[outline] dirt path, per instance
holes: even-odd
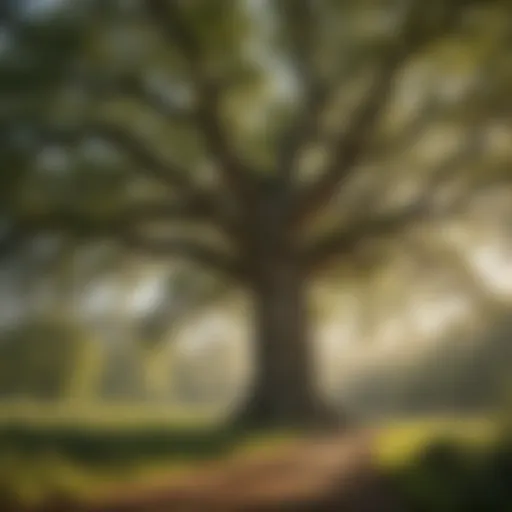
[[[342,510],[352,512],[398,512],[402,510],[394,500],[389,487],[375,469],[372,459],[372,446],[371,435],[360,434],[307,441],[276,454],[250,460],[235,460],[228,463],[219,463],[169,484],[149,489],[122,489],[100,503],[72,509],[81,512],[156,512],[171,511],[184,512],[287,511],[327,511]],[[62,511],[70,511],[69,507],[61,507]]]

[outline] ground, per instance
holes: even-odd
[[[22,430],[4,429],[2,447],[4,488],[17,486],[18,494],[30,499],[10,509],[5,499],[1,511],[89,512],[234,511],[290,511],[341,510],[358,512],[426,510],[469,511],[466,503],[456,507],[438,507],[437,503],[451,503],[476,487],[466,474],[467,467],[473,467],[479,475],[479,498],[488,499],[489,489],[502,485],[502,499],[509,499],[510,457],[483,467],[479,456],[471,463],[465,459],[461,467],[459,456],[450,448],[439,446],[427,458],[420,454],[436,439],[453,439],[471,446],[473,452],[479,453],[479,446],[490,446],[497,433],[496,422],[489,420],[464,420],[404,422],[327,437],[302,438],[290,433],[267,434],[262,438],[230,441],[230,450],[221,435],[214,441],[196,437],[179,437],[164,426],[159,431],[140,424],[123,430],[122,426],[79,429],[57,429],[57,425]],[[17,442],[19,451],[24,446],[30,446],[31,453],[25,452],[25,463],[18,457],[6,458],[5,446],[12,448]],[[35,483],[53,489],[38,500]],[[56,456],[57,445],[68,451],[68,462]],[[470,510],[483,512],[503,510],[485,505]],[[504,478],[496,478],[496,467],[505,463]],[[410,507],[412,502],[424,504],[423,508]],[[411,463],[419,457],[422,461],[419,466]],[[156,461],[155,457],[160,451],[163,457]],[[141,471],[131,471],[138,465]]]
[[[372,455],[372,437],[370,433],[359,432],[329,438],[300,441],[278,451],[248,458],[244,456],[228,461],[213,463],[208,467],[169,482],[149,486],[121,487],[82,507],[88,512],[133,512],[170,510],[183,511],[219,511],[327,510],[344,506],[344,510],[358,512],[384,511],[398,512],[400,508],[388,485],[384,485],[384,476],[379,474]],[[69,510],[70,504],[57,504],[46,510]]]

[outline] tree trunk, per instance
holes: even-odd
[[[248,401],[243,409],[239,419],[239,424],[246,428],[301,428],[332,426],[341,426],[340,418],[324,404],[318,389],[315,375],[313,347],[310,343],[308,315],[305,288],[305,279],[297,269],[287,260],[284,264],[271,263],[259,276],[252,288],[254,302],[255,366],[255,377]]]

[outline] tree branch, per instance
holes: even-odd
[[[81,141],[89,137],[97,137],[113,145],[116,149],[132,158],[140,166],[137,170],[157,180],[180,195],[181,213],[185,218],[189,212],[191,219],[197,218],[199,211],[203,217],[210,216],[211,221],[216,223],[231,235],[239,236],[240,232],[239,222],[228,209],[228,204],[215,194],[202,188],[191,180],[187,172],[171,162],[161,157],[134,134],[116,124],[104,122],[98,122],[72,129],[51,129],[45,130],[44,137],[48,142],[63,142],[67,144]]]
[[[181,123],[193,121],[194,118],[192,109],[182,107],[165,98],[164,95],[152,90],[137,76],[128,75],[114,79],[103,87],[102,96],[108,97],[120,94],[136,100],[143,105],[148,107],[169,121]]]
[[[315,28],[315,11],[312,0],[282,0],[277,8],[283,10],[284,27],[287,32],[290,45],[290,53],[293,59],[293,63],[296,70],[309,83],[314,81],[313,63],[316,32]]]
[[[302,77],[305,85],[305,97],[302,110],[299,114],[299,118],[284,135],[281,144],[281,150],[279,156],[279,169],[286,179],[290,181],[295,171],[301,151],[309,144],[328,139],[322,135],[320,123],[321,116],[345,83],[353,77],[363,66],[363,56],[369,49],[366,47],[353,50],[340,69],[330,81],[321,80],[310,71],[310,75]],[[327,146],[337,147],[337,140]]]
[[[244,225],[228,210],[221,209],[221,205],[213,205],[209,203],[209,195],[203,196],[199,191],[196,195],[178,198],[172,201],[151,201],[125,205],[119,216],[134,225],[138,223],[142,224],[146,222],[184,222],[205,224],[221,230],[236,246],[243,237]],[[213,210],[216,206],[218,210]]]
[[[224,299],[233,289],[232,283],[227,282],[223,280],[212,285],[205,289],[202,287],[196,289],[192,286],[183,294],[180,293],[180,302],[174,301],[173,288],[173,280],[170,278],[170,289],[171,293],[166,294],[167,300],[162,301],[158,307],[142,320],[139,328],[141,336],[146,344],[151,343],[150,348],[167,340],[170,333],[172,335],[174,330],[186,322],[196,318],[204,310],[214,302]],[[164,335],[165,339],[161,339]]]
[[[368,240],[389,236],[394,234],[412,221],[417,221],[427,216],[427,212],[423,205],[415,204],[408,207],[393,215],[365,219],[353,224],[350,227],[332,234],[323,236],[304,251],[302,260],[305,267],[308,271],[314,271],[318,267],[329,262],[334,257],[351,253]]]
[[[295,215],[296,222],[299,223],[310,214],[329,202],[335,194],[341,184],[347,179],[354,169],[362,154],[379,117],[386,105],[393,88],[395,77],[409,57],[416,52],[425,44],[445,33],[453,24],[456,19],[458,11],[456,3],[451,4],[443,18],[442,23],[438,23],[436,29],[430,32],[425,30],[422,24],[422,18],[425,14],[424,10],[426,3],[416,0],[411,0],[409,10],[402,28],[401,33],[388,55],[383,59],[376,72],[376,76],[360,104],[355,110],[348,125],[348,130],[335,139],[333,144],[331,161],[320,178],[298,196],[296,204]]]
[[[232,279],[239,280],[245,279],[242,267],[238,259],[225,254],[206,244],[190,237],[155,238],[138,233],[132,232],[126,233],[121,237],[120,242],[130,248],[154,256],[160,256],[182,258],[210,269],[217,271]]]
[[[326,86],[312,81],[307,88],[303,108],[298,119],[283,136],[280,144],[278,158],[278,171],[283,181],[289,184],[293,179],[300,153],[312,135],[317,131],[318,119],[320,113],[328,102],[332,91]]]
[[[311,0],[281,1],[278,8],[283,10],[284,25],[288,32],[290,43],[290,52],[294,67],[298,76],[301,80],[305,98],[298,120],[285,134],[281,143],[278,158],[278,172],[284,183],[289,183],[292,179],[297,158],[303,143],[314,128],[319,113],[327,101],[329,94],[326,86],[320,83],[319,78],[315,72],[313,63],[314,59],[313,53],[315,40],[314,19],[314,11]]]
[[[110,144],[118,150],[133,159],[140,167],[140,171],[164,184],[172,189],[177,189],[188,192],[195,189],[186,172],[175,164],[162,158],[134,134],[122,127],[112,122],[90,122],[90,123],[75,127],[46,127],[42,135],[44,142],[69,144],[78,143],[88,138],[98,138]]]
[[[209,151],[217,162],[222,179],[239,203],[243,205],[245,201],[253,199],[253,189],[250,178],[251,174],[235,153],[224,130],[220,108],[220,94],[219,85],[205,74],[204,68],[205,58],[201,45],[184,19],[176,2],[163,0],[148,0],[147,4],[153,17],[165,36],[182,54],[188,65],[191,78],[193,82],[197,93],[196,106],[196,124],[203,134]]]
[[[72,234],[76,239],[93,240],[107,239],[120,243],[128,248],[155,256],[171,256],[183,258],[213,269],[235,279],[243,279],[243,270],[239,259],[224,253],[210,246],[191,237],[181,237],[159,238],[146,235],[135,230],[133,224],[135,211],[132,212],[132,216],[120,215],[107,218],[99,216],[86,215],[80,212],[54,210],[38,214],[22,215],[12,220],[7,234],[0,238],[0,252],[6,252],[22,243],[26,239],[38,234]],[[137,212],[139,220],[141,212]]]
[[[443,217],[454,213],[466,204],[473,196],[474,188],[470,185],[448,204],[442,205],[437,204],[438,194],[447,183],[454,178],[462,165],[474,162],[481,150],[480,139],[482,132],[482,126],[477,126],[461,147],[453,154],[427,175],[429,180],[420,196],[406,206],[391,214],[367,215],[362,219],[343,230],[323,236],[309,247],[304,250],[304,266],[312,271],[319,265],[327,262],[336,255],[350,253],[367,241],[398,234],[415,222]],[[481,184],[477,183],[473,185],[478,191],[482,190]]]
[[[134,223],[149,221],[173,221],[180,220],[178,221],[203,222],[217,224],[216,219],[212,218],[210,209],[199,198],[197,202],[191,201],[179,201],[181,200],[160,202],[155,201],[141,202],[133,204],[128,204],[123,210],[122,216]]]

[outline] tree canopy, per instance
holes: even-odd
[[[61,1],[35,6],[34,2],[8,2],[2,13],[0,135],[2,214],[1,246],[7,251],[38,232],[56,234],[73,244],[107,239],[152,258],[181,258],[207,268],[250,291],[255,299],[255,325],[260,340],[257,352],[271,384],[261,384],[260,395],[279,388],[275,398],[285,409],[304,408],[310,388],[303,318],[306,312],[304,282],[334,262],[364,283],[373,282],[388,262],[420,259],[429,270],[438,257],[453,268],[448,245],[438,236],[447,220],[461,219],[477,208],[475,197],[495,197],[494,211],[511,196],[503,193],[510,180],[510,94],[512,69],[507,50],[511,35],[509,2],[497,0],[435,0],[281,1],[229,0]],[[281,374],[287,375],[288,385],[282,386]]]

